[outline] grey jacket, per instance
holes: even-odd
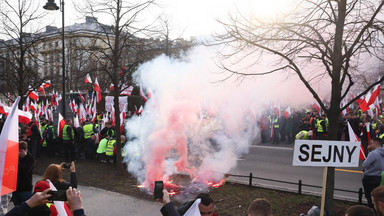
[[[367,158],[363,163],[362,165],[364,170],[364,175],[371,176],[381,176],[381,172],[384,171],[384,148],[378,148],[369,153]]]

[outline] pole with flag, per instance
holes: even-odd
[[[19,143],[18,130],[18,104],[20,100],[20,97],[18,97],[12,107],[12,109],[7,118],[4,124],[2,132],[0,136],[0,180],[1,184],[0,193],[2,195],[10,193],[16,190],[17,183],[18,163]]]

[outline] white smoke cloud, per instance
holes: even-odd
[[[187,173],[198,182],[218,181],[232,168],[236,166],[237,158],[248,152],[249,146],[255,141],[258,131],[256,120],[257,116],[263,109],[263,104],[273,101],[283,104],[294,104],[311,103],[315,101],[298,79],[285,74],[279,73],[268,76],[242,80],[230,79],[220,83],[213,83],[223,77],[215,63],[215,52],[209,48],[200,46],[190,51],[186,61],[171,59],[163,55],[140,66],[135,76],[138,82],[145,88],[151,90],[151,96],[146,105],[142,116],[133,118],[126,124],[128,143],[124,146],[128,156],[124,159],[128,164],[128,171],[137,177],[139,182],[150,188],[156,180],[167,181],[169,176],[178,172]]]

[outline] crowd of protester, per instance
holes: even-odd
[[[74,215],[84,215],[80,193],[76,190],[77,184],[74,160],[83,159],[92,159],[112,163],[116,162],[116,136],[120,136],[123,148],[126,141],[124,134],[117,134],[114,125],[109,121],[102,127],[100,118],[95,122],[87,120],[81,126],[75,127],[72,120],[67,120],[60,137],[58,136],[57,127],[53,127],[53,122],[42,119],[38,121],[33,117],[28,125],[19,125],[19,162],[17,188],[15,192],[2,196],[2,208],[7,202],[11,196],[15,207],[6,215],[27,215],[24,213],[29,211],[28,215],[43,215],[43,211],[52,212],[52,201],[48,192],[52,187],[47,183],[52,183],[57,190],[66,190],[68,201],[64,206],[66,210]],[[384,163],[384,151],[381,147],[384,139],[384,114],[371,116],[358,109],[350,111],[338,119],[339,128],[338,135],[339,140],[349,140],[348,123],[361,142],[368,160],[363,163],[364,173],[363,184],[369,207],[366,211],[369,216],[369,210],[383,211],[380,207],[384,204],[384,190],[380,184]],[[260,130],[261,143],[278,144],[282,141],[292,145],[295,139],[316,139],[320,140],[327,139],[328,125],[328,119],[325,113],[320,113],[314,109],[303,111],[293,111],[288,114],[276,113],[269,109],[256,119]],[[214,215],[213,201],[209,194],[199,194],[195,200],[185,203],[177,208],[170,201],[168,192],[164,190],[163,202],[165,204],[161,211],[163,215],[184,215],[198,198],[200,215]],[[53,164],[49,165],[41,180],[33,188],[32,181],[32,171],[35,159],[39,158],[44,154],[51,157],[61,156],[66,160],[61,164]],[[264,199],[255,199],[249,206],[248,215],[272,215],[270,203]],[[364,206],[354,206],[345,213],[349,216],[358,215],[353,212],[364,212]],[[68,184],[61,176],[61,172],[66,169],[70,171],[71,180]],[[0,130],[3,128],[0,122]],[[4,211],[0,211],[1,216]]]

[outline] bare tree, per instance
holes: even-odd
[[[93,17],[99,32],[98,36],[106,46],[105,49],[97,50],[103,55],[98,58],[101,70],[105,72],[112,82],[116,91],[113,91],[116,126],[116,142],[117,162],[119,167],[123,170],[121,153],[120,124],[120,119],[119,96],[122,89],[123,84],[130,84],[132,81],[131,76],[120,76],[120,71],[122,56],[125,50],[132,47],[135,43],[140,40],[139,35],[145,35],[145,32],[151,27],[152,22],[148,22],[148,17],[143,17],[143,15],[156,5],[154,0],[147,0],[130,2],[122,0],[86,0],[83,6],[79,5],[77,7],[85,16]],[[97,16],[98,16],[112,20],[109,26],[102,24],[97,21]],[[130,85],[124,85],[128,87]]]
[[[41,74],[39,74],[37,49],[39,48],[38,44],[42,39],[42,34],[39,33],[41,29],[33,29],[33,27],[44,14],[38,12],[39,5],[33,1],[21,0],[5,0],[0,3],[1,10],[0,11],[1,20],[0,35],[7,40],[1,41],[0,46],[0,80],[3,80],[0,84],[1,92],[4,96],[9,92],[15,96],[21,96],[27,93],[29,84],[33,88],[37,88],[44,80]],[[25,99],[23,96],[19,105],[21,107]]]
[[[302,0],[295,3],[295,10],[283,15],[281,19],[276,18],[272,20],[260,19],[256,17],[246,17],[239,13],[230,15],[227,21],[220,21],[226,29],[226,33],[215,35],[216,43],[228,48],[221,52],[223,58],[238,58],[236,64],[243,60],[238,57],[240,53],[244,57],[252,55],[256,57],[252,63],[257,64],[263,54],[272,54],[277,60],[276,64],[265,71],[258,73],[246,73],[232,69],[231,65],[221,65],[225,70],[230,72],[227,78],[234,76],[256,76],[286,71],[295,73],[320,105],[329,118],[329,124],[328,139],[337,140],[338,125],[337,120],[341,111],[355,101],[353,100],[340,109],[340,101],[346,97],[351,88],[360,77],[362,72],[360,64],[367,61],[382,62],[384,47],[383,40],[384,36],[383,13],[382,9],[384,1],[336,0]],[[331,80],[331,98],[330,107],[326,107],[313,87],[314,81],[326,77]],[[328,175],[325,207],[329,214],[333,216],[334,168],[328,168]],[[373,86],[383,81],[384,76],[380,76],[378,80],[371,80],[367,87],[356,99],[368,92]],[[317,69],[309,74],[306,68],[309,64],[318,65]]]

